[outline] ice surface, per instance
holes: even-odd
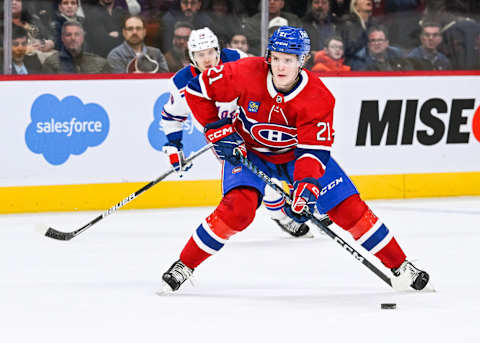
[[[290,239],[260,210],[253,224],[245,231],[232,238],[223,250],[195,270],[195,288],[187,284],[177,293],[163,297],[156,295],[162,273],[171,265],[200,221],[210,213],[211,208],[135,211],[122,211],[103,220],[69,242],[56,241],[42,236],[35,230],[36,223],[44,223],[63,231],[73,231],[97,216],[98,212],[15,215],[0,215],[0,342],[9,342],[218,342],[415,342],[480,342],[480,308],[478,258],[480,238],[480,197],[442,199],[370,201],[370,205],[393,232],[411,260],[430,273],[437,293],[395,292],[326,236],[317,234],[315,239]],[[396,302],[397,310],[380,310],[380,303]]]

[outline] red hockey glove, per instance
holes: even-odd
[[[290,206],[286,205],[283,209],[286,214],[290,217],[296,221],[301,223],[305,222],[309,219],[301,214],[304,212],[305,208],[308,208],[309,212],[313,214],[315,209],[316,202],[320,193],[320,186],[317,179],[313,178],[305,178],[301,180],[294,183],[294,187],[292,203]]]
[[[179,177],[183,177],[183,171],[189,170],[192,166],[191,162],[187,163],[182,149],[184,147],[180,141],[170,141],[164,145],[162,150],[168,157],[170,163],[179,176]]]
[[[234,165],[240,165],[240,160],[236,157],[236,153],[239,153],[246,158],[247,154],[246,147],[243,139],[234,129],[231,118],[225,118],[205,126],[205,135],[207,140],[213,144],[216,154],[220,159],[228,161]]]

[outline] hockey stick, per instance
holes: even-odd
[[[127,204],[144,192],[152,187],[164,179],[175,171],[173,167],[167,171],[154,180],[145,185],[141,188],[135,192],[131,194],[118,203],[107,210],[85,225],[78,229],[74,231],[70,232],[65,232],[59,231],[51,227],[45,232],[45,236],[55,239],[60,240],[66,241],[70,240],[86,230],[101,220],[110,215],[114,213],[119,209]],[[184,161],[187,163],[191,161],[211,148],[212,144],[211,143],[206,145],[196,152],[194,152]]]
[[[307,217],[319,228],[348,252],[358,261],[364,265],[390,286],[393,287],[391,278],[386,275],[374,265],[359,252],[341,238],[333,231],[329,229],[325,217],[330,221],[327,216],[320,218],[310,212],[307,206],[304,210],[303,215]],[[243,165],[246,167],[285,198],[286,202],[290,205],[292,202],[290,195],[282,188],[273,182],[271,178],[245,157],[237,153],[236,155]]]

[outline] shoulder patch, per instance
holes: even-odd
[[[259,109],[260,103],[261,102],[249,101],[247,110],[248,112],[257,113]]]

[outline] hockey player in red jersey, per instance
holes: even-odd
[[[191,112],[185,100],[185,90],[189,81],[197,75],[210,67],[214,67],[246,57],[246,53],[233,49],[220,49],[217,37],[208,27],[191,31],[188,43],[188,52],[192,65],[184,67],[171,78],[171,94],[170,99],[164,106],[162,113],[162,126],[167,138],[167,142],[163,147],[163,151],[168,157],[169,161],[174,169],[180,176],[191,167],[192,163],[186,163],[183,151],[183,126]],[[274,192],[271,188],[267,187],[263,201],[270,216],[282,230],[295,237],[312,237],[307,224],[295,222],[281,211],[284,201],[283,197]],[[229,116],[235,115],[237,108],[236,100],[228,102],[216,102],[217,114],[217,120]]]
[[[333,124],[334,97],[318,77],[303,68],[310,49],[310,42],[306,30],[285,26],[275,31],[269,41],[266,58],[252,57],[208,69],[190,82],[187,88],[186,99],[197,121],[204,127],[207,140],[213,143],[217,155],[224,163],[222,183],[223,197],[216,209],[198,226],[182,251],[179,258],[162,276],[162,292],[176,291],[203,261],[221,249],[232,235],[242,231],[252,222],[265,190],[265,183],[245,167],[241,166],[236,156],[240,152],[266,174],[293,185],[292,204],[283,208],[284,212],[299,223],[307,220],[301,213],[307,206],[312,214],[316,206],[321,213],[327,213],[334,222],[352,235],[354,239],[392,271],[395,285],[399,288],[423,289],[428,283],[429,275],[408,261],[403,251],[388,228],[370,209],[360,197],[354,185],[335,160],[330,153],[334,135]],[[214,101],[230,101],[236,98],[240,109],[237,117],[218,120]]]

